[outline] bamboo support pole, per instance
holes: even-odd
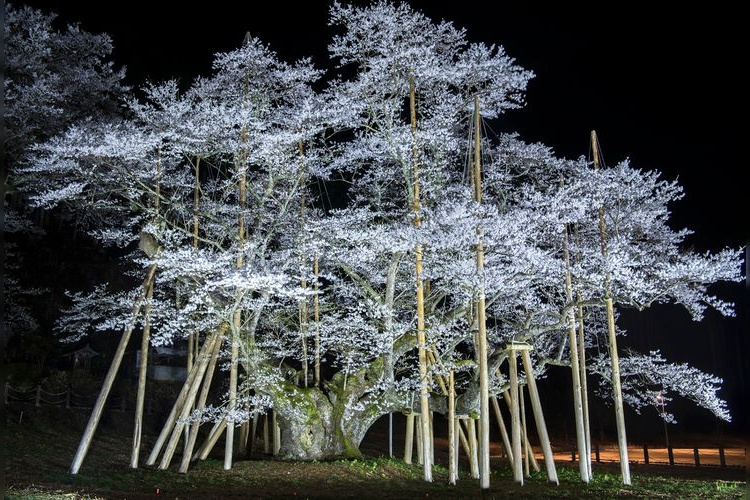
[[[70,474],[77,474],[85,457],[102,414],[104,406],[123,358],[125,351],[148,291],[152,284],[156,270],[156,264],[152,264],[141,286],[141,295],[132,309],[130,322],[124,330],[109,369],[106,375],[101,389],[78,447],[69,471]]]
[[[608,337],[608,343],[612,372],[613,397],[614,401],[620,463],[623,485],[631,484],[623,403],[619,362],[611,286],[609,272],[605,272],[604,299],[607,317]],[[608,258],[608,240],[604,206],[598,210],[601,251],[603,257]],[[591,145],[593,153],[595,171],[600,168],[600,155],[597,134],[592,129],[591,134]]]
[[[206,372],[196,407],[200,409],[204,408],[206,403],[216,365],[218,360],[221,344],[221,340],[216,340]],[[196,423],[190,427],[190,431],[179,469],[179,473],[186,473],[193,454],[193,450],[196,442],[200,425]]]
[[[528,349],[523,349],[521,352],[522,361],[526,375],[528,390],[531,402],[538,434],[544,457],[545,465],[549,481],[559,485],[559,481],[557,475],[550,443],[545,421],[538,392]]]

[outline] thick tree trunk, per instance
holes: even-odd
[[[361,457],[359,446],[368,429],[380,415],[380,413],[366,410],[344,414],[338,404],[333,404],[323,392],[315,387],[305,389],[297,389],[295,395],[277,406],[278,416],[277,420],[281,433],[281,440],[278,454],[280,458],[298,460],[319,460],[340,457]]]

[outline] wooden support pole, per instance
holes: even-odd
[[[249,439],[249,443],[250,453],[251,457],[254,452],[255,443],[256,439],[259,416],[257,411],[253,413],[253,417]]]
[[[434,438],[434,413],[431,409],[430,414],[430,436]],[[430,446],[431,454],[431,463],[434,464],[435,462],[435,448],[434,443]]]
[[[488,354],[485,311],[485,292],[483,283],[484,263],[483,228],[477,225],[476,232],[477,239],[476,250],[476,268],[479,279],[479,286],[477,292],[477,358],[479,371],[480,391],[479,450],[480,489],[486,489],[490,488],[490,478],[489,425],[490,419],[489,398]],[[475,94],[474,99],[474,159],[473,163],[475,184],[474,201],[478,204],[482,203],[481,150],[481,120],[479,110],[479,97]]]
[[[246,452],[249,432],[249,427],[250,421],[245,421],[240,425],[239,440],[239,448],[240,452]]]
[[[230,374],[228,410],[231,416],[227,420],[225,443],[224,470],[230,470],[232,466],[234,446],[234,435],[235,425],[233,413],[236,407],[238,372],[238,363],[239,353],[238,344],[239,340],[234,336],[239,333],[239,329],[236,329],[230,339]],[[242,313],[238,310],[234,313],[238,316]]]
[[[207,458],[223,432],[226,425],[226,419],[224,416],[220,421],[216,422],[202,445],[196,453],[193,459],[204,460]]]
[[[580,456],[579,465],[579,473],[583,483],[589,483],[588,463],[585,457],[589,455],[586,444],[585,427],[583,408],[581,382],[581,373],[579,363],[578,343],[573,305],[573,297],[572,280],[570,266],[568,229],[566,224],[563,228],[563,256],[565,264],[565,294],[569,309],[567,314],[568,324],[568,334],[572,381],[573,403],[577,447]]]
[[[270,441],[271,437],[269,418],[268,412],[264,416],[263,436],[264,440],[264,454],[271,454],[272,450]]]
[[[139,315],[148,290],[153,281],[156,270],[156,264],[152,264],[141,286],[141,295],[132,309],[130,322],[125,329],[121,338],[109,369],[105,377],[102,388],[98,396],[87,425],[78,447],[69,471],[70,474],[77,474],[86,455],[102,413],[103,409],[124,355],[129,340]]]
[[[522,427],[524,462],[524,474],[526,478],[530,477],[530,469],[529,458],[530,450],[528,444],[527,427],[526,422],[525,402],[523,385],[519,385],[519,392],[520,410]]]
[[[476,427],[476,420],[472,418],[467,419],[468,428],[467,432],[469,437],[469,446],[470,452],[469,459],[472,479],[479,479],[480,475],[478,455],[478,447]]]
[[[134,421],[133,439],[131,453],[131,468],[138,468],[139,457],[142,434],[143,417],[143,413],[145,398],[145,391],[147,375],[148,357],[150,346],[150,323],[151,301],[153,297],[153,282],[148,289],[146,297],[147,302],[144,308],[144,314],[145,318],[142,336],[140,355],[140,361],[135,414]]]
[[[624,416],[624,407],[622,393],[618,350],[617,346],[611,286],[609,272],[605,272],[604,299],[607,317],[608,339],[608,345],[611,362],[613,394],[616,422],[622,479],[623,485],[630,485],[631,483],[627,444],[626,430]],[[608,240],[604,206],[599,211],[599,227],[602,257],[608,258]],[[591,131],[591,145],[593,153],[595,170],[599,169],[599,147],[596,132]]]
[[[458,432],[459,437],[459,441],[463,449],[465,455],[470,459],[471,455],[471,450],[468,439],[467,434],[463,431],[468,431],[468,424],[465,417],[457,417],[457,423],[456,428]]]
[[[527,435],[525,418],[521,420],[521,433],[523,441],[525,448],[529,450],[529,457],[532,468],[537,472],[540,470],[538,463],[534,455],[533,447],[531,445]],[[504,399],[510,412],[511,406],[510,394],[507,390],[503,392]],[[511,462],[511,467],[513,466]]]
[[[405,433],[404,456],[404,462],[407,464],[412,464],[413,452],[414,430],[414,426],[415,414],[412,412],[406,415],[406,429]]]
[[[498,426],[500,431],[504,449],[507,457],[512,468],[513,466],[513,455],[507,430],[496,397],[493,396],[490,401],[491,401],[495,415]]]
[[[578,339],[579,363],[581,390],[582,406],[584,421],[584,430],[586,449],[586,461],[589,480],[593,478],[591,451],[592,451],[590,425],[590,415],[588,405],[587,374],[586,369],[586,361],[585,340],[583,318],[583,310],[582,299],[579,291],[577,295],[578,307]]]
[[[389,458],[393,458],[393,413],[389,411],[388,416],[388,454]]]
[[[273,450],[272,452],[273,456],[277,456],[279,454],[281,443],[281,436],[280,427],[277,418],[277,412],[274,408],[272,415],[273,442]]]
[[[201,390],[196,407],[199,409],[203,409],[206,403],[216,365],[218,360],[221,346],[221,341],[216,339],[213,351],[206,371],[205,378],[202,384]],[[200,424],[196,422],[190,427],[190,431],[179,469],[179,473],[186,473],[193,454],[193,450],[196,442]]]
[[[421,451],[424,457],[423,468],[425,481],[432,482],[432,464],[430,459],[432,455],[432,438],[429,427],[429,387],[427,377],[426,342],[425,327],[424,300],[423,259],[423,244],[417,243],[415,250],[416,298],[417,320],[417,335],[419,358],[420,394],[420,425],[423,436]],[[414,75],[409,77],[409,90],[410,120],[412,140],[412,159],[413,179],[412,198],[414,217],[414,227],[419,228],[421,224],[420,215],[420,188],[418,170],[417,123],[416,114],[416,96]]]
[[[423,445],[424,433],[424,428],[420,425],[416,425],[417,459],[419,465],[424,465],[424,449]],[[419,419],[423,418],[420,413]]]
[[[586,461],[589,480],[593,477],[591,452],[592,450],[590,426],[590,418],[588,404],[587,375],[586,366],[586,354],[585,335],[583,311],[583,299],[581,293],[580,288],[576,288],[576,294],[578,333],[577,337],[578,341],[578,350],[581,392],[582,405],[586,451]],[[577,262],[581,262],[581,252],[579,247],[576,257]],[[577,226],[574,230],[577,245],[579,241]]]
[[[553,455],[538,393],[534,374],[528,349],[524,349],[521,353],[531,402],[536,424],[538,434],[543,452],[546,469],[549,481],[559,485],[559,482],[554,462]]]
[[[457,481],[459,478],[459,441],[460,433],[455,431],[459,431],[461,429],[460,427],[458,418],[456,418],[453,423],[454,427],[454,445],[455,452],[453,456],[453,462],[451,465],[455,472],[455,477]]]
[[[525,446],[528,451],[531,465],[535,472],[539,472],[540,468],[538,463],[535,457],[534,450],[530,443],[524,425],[524,434]]]
[[[221,342],[218,335],[214,334],[201,351],[199,358],[193,369],[193,381],[174,425],[174,429],[165,449],[159,468],[163,470],[168,468],[184,429],[186,420],[192,411],[193,405],[208,365],[216,344]]]
[[[181,411],[192,387],[196,382],[196,378],[198,371],[195,365],[189,374],[176,400],[151,452],[147,461],[147,465],[154,465],[160,452],[172,430],[177,420],[177,416]],[[206,356],[208,345],[213,346],[213,340],[207,340],[202,349],[201,356]],[[216,339],[220,334],[221,328],[211,335],[210,339]]]
[[[511,433],[512,451],[514,459],[513,464],[513,471],[514,481],[519,484],[523,485],[522,457],[521,452],[521,430],[518,397],[517,353],[515,349],[511,348],[508,356],[509,366],[510,389],[511,407]]]
[[[319,387],[321,383],[320,366],[320,317],[319,294],[319,261],[317,252],[314,257],[313,269],[315,282],[313,288],[314,292],[313,301],[313,312],[315,325],[314,346],[314,383],[316,387]],[[392,422],[392,415],[390,418],[389,422]],[[392,449],[390,454],[392,457]]]
[[[448,377],[448,436],[449,458],[449,484],[455,485],[458,477],[456,455],[458,451],[456,448],[457,442],[455,424],[456,426],[455,403],[454,371],[450,369]]]

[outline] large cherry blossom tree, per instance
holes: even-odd
[[[550,365],[572,365],[574,349],[592,373],[611,378],[607,355],[593,356],[593,346],[606,344],[605,281],[615,306],[645,308],[654,303],[683,304],[697,320],[709,306],[731,316],[731,306],[710,295],[708,287],[717,281],[740,281],[739,249],[699,255],[685,248],[686,231],[669,227],[669,206],[682,196],[678,185],[624,163],[595,171],[586,159],[564,160],[543,145],[526,143],[514,134],[481,139],[482,175],[476,178],[469,156],[475,97],[484,121],[523,105],[525,87],[532,74],[518,66],[501,48],[467,42],[466,33],[449,22],[437,23],[406,6],[380,1],[366,7],[333,4],[330,19],[343,30],[330,42],[331,59],[346,77],[319,85],[323,73],[307,60],[286,64],[259,40],[248,37],[237,50],[216,55],[212,75],[197,79],[183,92],[174,81],[144,86],[142,99],[128,98],[124,116],[75,117],[65,131],[54,129],[21,169],[26,189],[39,207],[64,205],[86,213],[91,234],[104,244],[134,249],[126,258],[131,271],[142,279],[144,268],[156,268],[151,296],[143,300],[141,288],[116,292],[103,286],[76,296],[58,324],[61,334],[77,339],[87,326],[104,332],[135,327],[150,331],[151,345],[188,342],[192,349],[210,354],[229,372],[229,390],[215,405],[198,396],[196,410],[172,416],[159,440],[164,444],[173,426],[211,422],[228,433],[225,466],[231,466],[233,428],[272,408],[277,414],[282,436],[280,454],[286,458],[309,459],[356,455],[367,430],[380,416],[396,411],[446,412],[448,402],[440,387],[450,372],[456,372],[460,412],[478,414],[481,404],[476,311],[480,289],[485,299],[489,393],[496,396],[509,388],[507,343],[530,343],[536,378]],[[625,399],[638,409],[640,385],[674,391],[726,419],[730,415],[717,393],[719,380],[681,365],[669,365],[656,353],[622,359]],[[320,186],[334,179],[349,184],[344,208],[331,209]],[[607,218],[609,252],[601,254],[599,215]],[[209,368],[187,381],[194,398]],[[475,246],[482,241],[485,268],[477,271]],[[149,304],[147,316],[132,316],[133,302]],[[569,333],[583,326],[580,352]],[[471,194],[479,182],[484,190],[481,205]]]

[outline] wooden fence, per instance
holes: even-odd
[[[40,385],[30,389],[16,389],[6,382],[4,388],[4,402],[7,406],[10,402],[33,403],[37,408],[43,405],[70,408],[77,408],[88,409],[92,408],[97,396],[97,392],[89,395],[83,395],[76,392],[72,387],[68,387],[66,391],[56,392],[48,391]],[[127,397],[114,395],[109,402],[110,408],[122,411],[127,411]]]
[[[721,467],[734,466],[745,466],[745,450],[741,448],[729,448],[722,446],[711,447],[707,446],[692,447],[688,446],[651,446],[644,444],[640,446],[628,446],[628,453],[631,462],[658,465],[691,465],[696,467],[707,466],[717,466]],[[601,462],[619,462],[619,453],[616,446],[608,446],[604,447],[592,442],[592,461]],[[567,455],[571,461],[576,461],[576,450],[572,449]],[[555,453],[555,460],[564,459],[565,453]]]

